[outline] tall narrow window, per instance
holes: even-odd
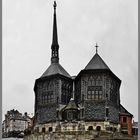
[[[94,91],[92,91],[92,99],[94,99],[94,98],[95,94],[94,96]]]
[[[59,101],[59,97],[57,97],[57,104]]]
[[[53,131],[53,128],[51,127],[49,127],[49,132]]]
[[[48,95],[48,104],[50,101],[50,95]]]
[[[106,107],[106,117],[110,116],[109,115],[109,109],[110,108]]]
[[[123,117],[123,122],[126,123],[127,122],[127,118],[125,117]]]
[[[45,95],[45,103],[47,103],[47,95]]]
[[[90,99],[91,99],[91,91],[88,91],[88,93],[87,98]]]
[[[98,98],[98,91],[96,91],[95,99],[97,100]]]
[[[59,111],[57,111],[57,119],[59,116]]]
[[[99,99],[102,99],[102,91],[99,91]]]
[[[67,112],[67,118],[68,120],[72,120],[73,119],[73,115],[72,112]]]
[[[83,118],[84,114],[84,111],[83,108],[81,113],[83,114],[81,115]]]
[[[106,98],[108,101],[108,94],[106,94]]]
[[[43,134],[44,132],[45,134],[45,130],[46,130],[44,126],[42,129]]]

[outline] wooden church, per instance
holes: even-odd
[[[53,29],[53,35],[51,49],[51,63],[47,70],[44,72],[40,78],[36,79],[34,88],[35,96],[35,124],[34,129],[39,132],[44,131],[54,131],[78,131],[82,130],[86,131],[93,130],[102,131],[100,130],[109,131],[114,131],[123,132],[131,135],[132,129],[132,119],[133,115],[128,112],[120,103],[120,90],[121,80],[113,73],[100,56],[97,49],[98,46],[96,44],[96,53],[90,61],[83,70],[81,70],[77,76],[72,76],[60,65],[59,60],[59,49],[57,29],[56,10],[56,2],[54,2]]]

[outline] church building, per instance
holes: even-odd
[[[35,82],[34,88],[35,96],[35,125],[34,129],[39,132],[44,131],[42,132],[69,131],[87,131],[91,130],[104,131],[114,131],[123,132],[131,135],[132,129],[132,119],[133,115],[126,110],[120,103],[120,89],[121,81],[110,69],[98,53],[97,44],[96,45],[96,53],[87,64],[84,69],[81,70],[77,76],[72,76],[60,65],[59,60],[59,49],[57,29],[56,8],[56,2],[54,2],[53,29],[53,35],[51,47],[51,64],[43,74]]]

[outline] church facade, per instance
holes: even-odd
[[[110,69],[103,60],[98,53],[97,48],[99,46],[96,46],[96,53],[90,61],[83,70],[81,70],[77,76],[72,76],[60,65],[59,60],[59,49],[57,29],[56,10],[56,4],[54,1],[53,29],[53,35],[51,49],[51,63],[47,70],[44,72],[40,78],[36,79],[34,88],[35,96],[35,125],[34,130],[39,132],[64,131],[83,131],[94,130],[101,131],[99,130],[110,131],[122,131],[121,126],[120,119],[126,116],[132,121],[133,115],[128,112],[120,103],[120,89],[121,81]],[[128,134],[131,134],[131,124],[129,130],[125,128]]]

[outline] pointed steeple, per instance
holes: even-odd
[[[109,69],[109,68],[103,60],[99,55],[98,53],[98,49],[99,45],[98,47],[97,42],[95,46],[96,48],[96,52],[92,59],[90,61],[85,68],[85,70],[89,70],[90,68],[90,70],[99,69]]]
[[[59,64],[59,47],[58,40],[57,31],[57,27],[56,12],[56,5],[57,7],[55,0],[54,2],[54,6],[53,4],[54,9],[53,22],[53,30],[52,43],[51,48],[52,52],[51,57],[51,64],[43,74],[41,77],[45,77],[58,74],[61,75],[65,76],[66,77],[71,78],[71,77],[67,71]]]
[[[103,60],[98,54],[97,52],[90,61],[85,68],[85,70],[89,70],[90,68],[90,70],[99,69],[109,69],[109,68]]]
[[[56,5],[57,7],[55,0],[54,2],[54,6],[53,4],[54,9],[53,22],[53,30],[52,43],[51,47],[52,51],[51,58],[51,63],[59,63],[59,49],[58,40],[57,31],[57,27],[56,12]]]

